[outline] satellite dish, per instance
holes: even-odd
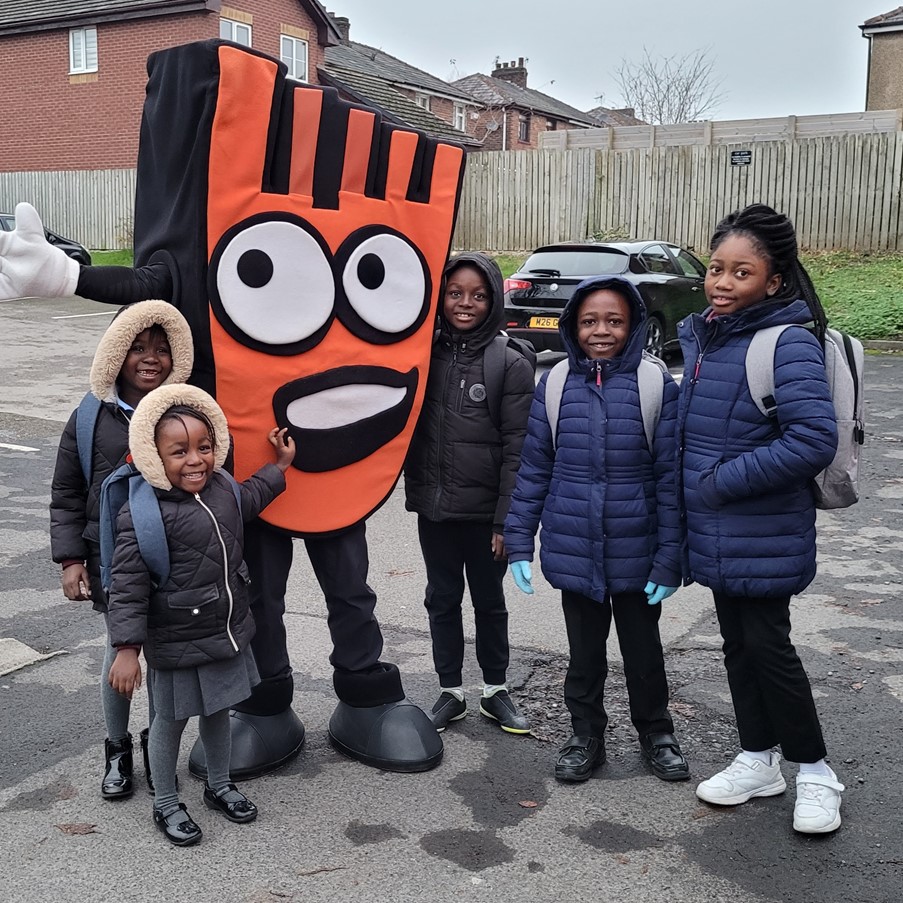
[[[487,131],[492,132],[496,131],[499,127],[499,123],[493,120],[486,123],[486,127]]]

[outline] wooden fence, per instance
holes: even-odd
[[[673,241],[700,251],[706,249],[713,226],[724,214],[753,202],[765,202],[792,217],[804,250],[903,250],[903,131],[752,143],[647,147],[628,150],[590,149],[487,152],[469,154],[453,247],[522,253],[547,242],[616,237],[652,237]],[[47,226],[94,249],[129,247],[136,178],[133,169],[95,172],[0,173],[0,211],[11,212],[18,201],[28,200],[39,209]]]
[[[525,252],[543,243],[591,238],[659,238],[704,251],[716,222],[729,212],[754,202],[764,202],[787,214],[795,223],[801,247],[808,250],[903,250],[903,132],[887,132],[732,145],[669,146],[618,151],[592,149],[485,152],[469,155],[453,247],[498,252]]]
[[[875,132],[891,132],[903,129],[903,109],[802,116],[794,116],[737,120],[709,121],[655,125],[621,126],[547,131],[539,134],[540,149],[557,149],[588,148],[621,150],[661,146],[731,144],[833,136]]]
[[[131,169],[117,170],[0,173],[0,212],[12,213],[16,204],[21,201],[32,203],[42,216],[45,226],[92,249],[116,249],[130,247],[135,193],[135,171]]]

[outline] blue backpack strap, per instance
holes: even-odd
[[[227,479],[234,495],[240,516],[242,512],[241,493],[241,486],[231,473],[223,468],[218,470],[221,475]]]
[[[100,400],[89,391],[82,399],[78,407],[76,417],[76,439],[79,458],[86,483],[90,485],[93,463],[94,433],[101,405]]]
[[[142,476],[138,475],[129,481],[129,497],[130,511],[138,543],[140,553],[157,586],[165,584],[169,578],[170,570],[169,550],[164,529],[159,502],[152,487]]]
[[[100,568],[102,585],[105,591],[109,590],[116,535],[116,522],[119,511],[128,498],[129,492],[128,488],[130,480],[137,472],[132,464],[126,463],[109,474],[102,484],[100,492],[100,510],[99,519],[100,541]]]

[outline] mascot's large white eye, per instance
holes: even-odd
[[[350,306],[360,319],[373,328],[385,333],[394,334],[408,329],[422,316],[426,285],[424,266],[417,251],[402,237],[389,233],[378,233],[364,240],[352,250],[345,264],[342,276],[343,286]]]
[[[335,297],[335,285],[331,266],[319,242],[311,233],[292,222],[272,220],[257,223],[237,232],[224,248],[217,264],[216,284],[222,308],[235,326],[252,339],[266,344],[281,345],[303,341],[320,329],[332,315]]]

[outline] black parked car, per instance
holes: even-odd
[[[505,329],[510,335],[529,339],[537,350],[564,351],[557,328],[559,315],[578,284],[589,276],[622,275],[636,286],[646,305],[648,313],[645,341],[646,350],[660,357],[677,346],[676,325],[682,317],[706,307],[704,292],[705,266],[689,251],[663,241],[647,240],[626,242],[574,242],[553,244],[537,248],[515,274],[505,280]]]
[[[70,257],[74,259],[81,265],[91,265],[91,256],[87,249],[77,242],[59,235],[51,230],[45,229],[46,238],[49,243],[60,248]],[[0,231],[13,231],[15,227],[15,218],[14,214],[0,213]]]

